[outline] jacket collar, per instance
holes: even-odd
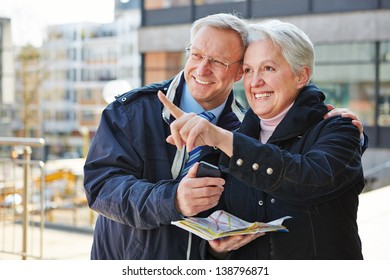
[[[180,104],[180,101],[182,93],[182,89],[184,82],[184,70],[178,74],[174,77],[166,93],[166,97],[177,106]],[[167,107],[164,106],[162,112],[162,116],[165,122],[169,124],[171,123],[171,116],[170,112]]]
[[[284,140],[304,134],[307,130],[315,124],[321,121],[328,110],[323,101],[325,100],[325,96],[322,91],[318,89],[315,85],[311,84],[302,89],[298,95],[293,105],[281,122],[276,128],[268,142],[273,143]],[[259,117],[255,115],[252,109],[250,109],[247,116],[248,121],[245,120],[240,130],[249,136],[255,138],[259,137],[260,130]]]

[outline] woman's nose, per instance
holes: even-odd
[[[263,83],[265,83],[263,78],[259,73],[255,73],[252,78],[251,85],[254,86],[261,86],[265,84]]]

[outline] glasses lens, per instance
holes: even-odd
[[[207,59],[210,65],[213,69],[222,70],[227,70],[229,66],[229,63],[227,62],[223,62],[221,61],[205,55],[199,54],[201,53],[196,53],[191,50],[191,45],[190,45],[185,48],[185,50],[187,59],[189,58],[194,61],[199,62],[205,60],[203,59]]]

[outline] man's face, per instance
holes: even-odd
[[[241,60],[243,56],[243,51],[240,38],[238,34],[230,30],[225,30],[209,27],[202,27],[194,37],[188,53],[189,55],[184,70],[185,79],[190,92],[193,98],[206,110],[214,109],[223,103],[228,96],[235,82],[241,79],[243,73]],[[228,64],[227,68],[224,64]]]

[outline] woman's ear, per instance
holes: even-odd
[[[298,82],[297,84],[298,88],[301,88],[305,86],[309,83],[310,72],[310,68],[307,66],[303,66],[300,70],[299,74],[298,75]]]

